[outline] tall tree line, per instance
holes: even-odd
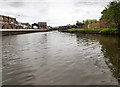
[[[104,7],[106,8],[100,13],[102,13],[102,17],[101,18],[105,20],[105,24],[114,23],[116,28],[118,28],[120,31],[120,0],[116,0],[111,2],[106,6],[108,7]]]

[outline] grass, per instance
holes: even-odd
[[[80,29],[76,28],[71,28],[73,29],[69,29],[66,31],[78,31]]]
[[[66,30],[69,31],[99,31],[101,29],[84,29],[80,28],[82,29],[78,28],[73,28],[71,29]]]
[[[77,28],[74,28],[66,30],[69,32],[73,32],[84,31],[97,31],[101,34],[119,34],[119,32],[117,28],[100,28],[88,29],[83,29]]]
[[[100,33],[105,34],[118,34],[119,32],[117,28],[102,28],[100,31]]]

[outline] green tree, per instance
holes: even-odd
[[[85,24],[85,21],[83,19],[83,24]]]
[[[84,24],[82,23],[78,21],[77,20],[76,25],[78,27],[80,27]]]
[[[108,7],[104,7],[106,8],[100,13],[102,13],[102,17],[100,18],[104,19],[106,24],[108,25],[110,23],[115,23],[115,28],[116,26],[119,30],[120,28],[120,0],[116,0],[118,1],[113,1],[109,3],[110,4],[106,6]]]
[[[97,23],[99,21],[95,20],[87,20],[83,22],[85,23],[83,24],[88,24]]]
[[[89,24],[89,21],[87,20],[86,19],[85,24]]]

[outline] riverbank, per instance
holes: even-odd
[[[116,28],[102,28],[88,29],[83,29],[77,28],[74,28],[70,29],[62,31],[63,32],[68,32],[73,33],[77,32],[87,34],[102,34],[115,35],[119,35],[120,33],[120,31]]]
[[[47,32],[52,30],[49,30],[45,29],[47,30],[41,29],[0,29],[0,33],[3,35],[9,35],[22,34],[28,33],[41,32]]]

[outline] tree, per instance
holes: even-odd
[[[110,4],[106,6],[108,7],[104,7],[106,8],[100,13],[102,13],[102,17],[101,18],[105,20],[105,24],[107,25],[111,23],[115,23],[115,28],[116,26],[119,30],[120,28],[120,0],[116,0],[118,1],[113,1],[109,3]]]
[[[85,24],[85,21],[83,19],[83,24]]]
[[[87,20],[86,19],[85,24],[89,24],[89,21]]]
[[[78,21],[77,20],[76,25],[78,27],[80,27],[84,24],[82,23]]]
[[[88,25],[87,24],[97,23],[98,21],[94,19],[92,20],[88,20],[84,21],[83,20],[84,24]]]

